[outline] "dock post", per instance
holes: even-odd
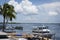
[[[49,40],[49,38],[47,37],[47,40]],[[48,35],[47,35],[48,36]]]

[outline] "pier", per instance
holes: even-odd
[[[36,37],[32,34],[25,34],[18,36],[20,35],[16,35],[16,33],[8,33],[10,39],[19,40],[17,39],[24,38],[28,40],[54,40],[56,39],[52,39],[47,37],[43,37],[39,35],[40,36]],[[47,36],[48,36],[48,35],[47,34]]]
[[[23,33],[22,35],[18,34],[17,36],[17,33],[10,33],[0,32],[0,36],[1,38],[5,38],[4,37],[9,39],[12,40],[17,40],[22,39],[33,40],[56,40],[54,39],[53,39],[43,36],[40,34],[36,36],[35,36],[32,34]],[[54,36],[55,38],[55,34],[53,34]],[[48,36],[48,35],[47,34],[47,36]],[[3,40],[4,40],[5,39],[3,39]]]

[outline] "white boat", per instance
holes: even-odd
[[[43,26],[45,25],[41,26],[36,26],[35,28],[35,25],[32,31],[33,35],[37,35],[45,37],[51,38],[53,34],[52,35],[51,30],[48,29],[48,26]]]
[[[50,31],[48,28],[48,26],[43,26],[45,25],[41,26],[35,28],[34,27],[32,31],[34,32],[43,33],[49,33]]]

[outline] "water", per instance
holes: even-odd
[[[23,28],[23,30],[16,30],[17,33],[27,33],[25,32],[30,33],[31,33],[31,32],[33,28],[33,26],[39,26],[43,25],[48,26],[52,33],[55,33],[55,36],[56,40],[60,40],[60,24],[58,23],[22,23],[18,24],[12,24],[12,25],[12,26],[16,27],[14,26],[22,26]],[[11,27],[11,25],[11,24],[10,24],[7,25]]]

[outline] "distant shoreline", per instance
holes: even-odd
[[[6,23],[9,24],[37,24],[35,23],[19,23],[14,22],[10,23]],[[47,23],[48,24],[57,24],[55,23]],[[0,24],[3,24],[1,21]],[[41,23],[41,24],[45,24],[45,23]],[[56,23],[59,24],[60,24],[60,23]]]

